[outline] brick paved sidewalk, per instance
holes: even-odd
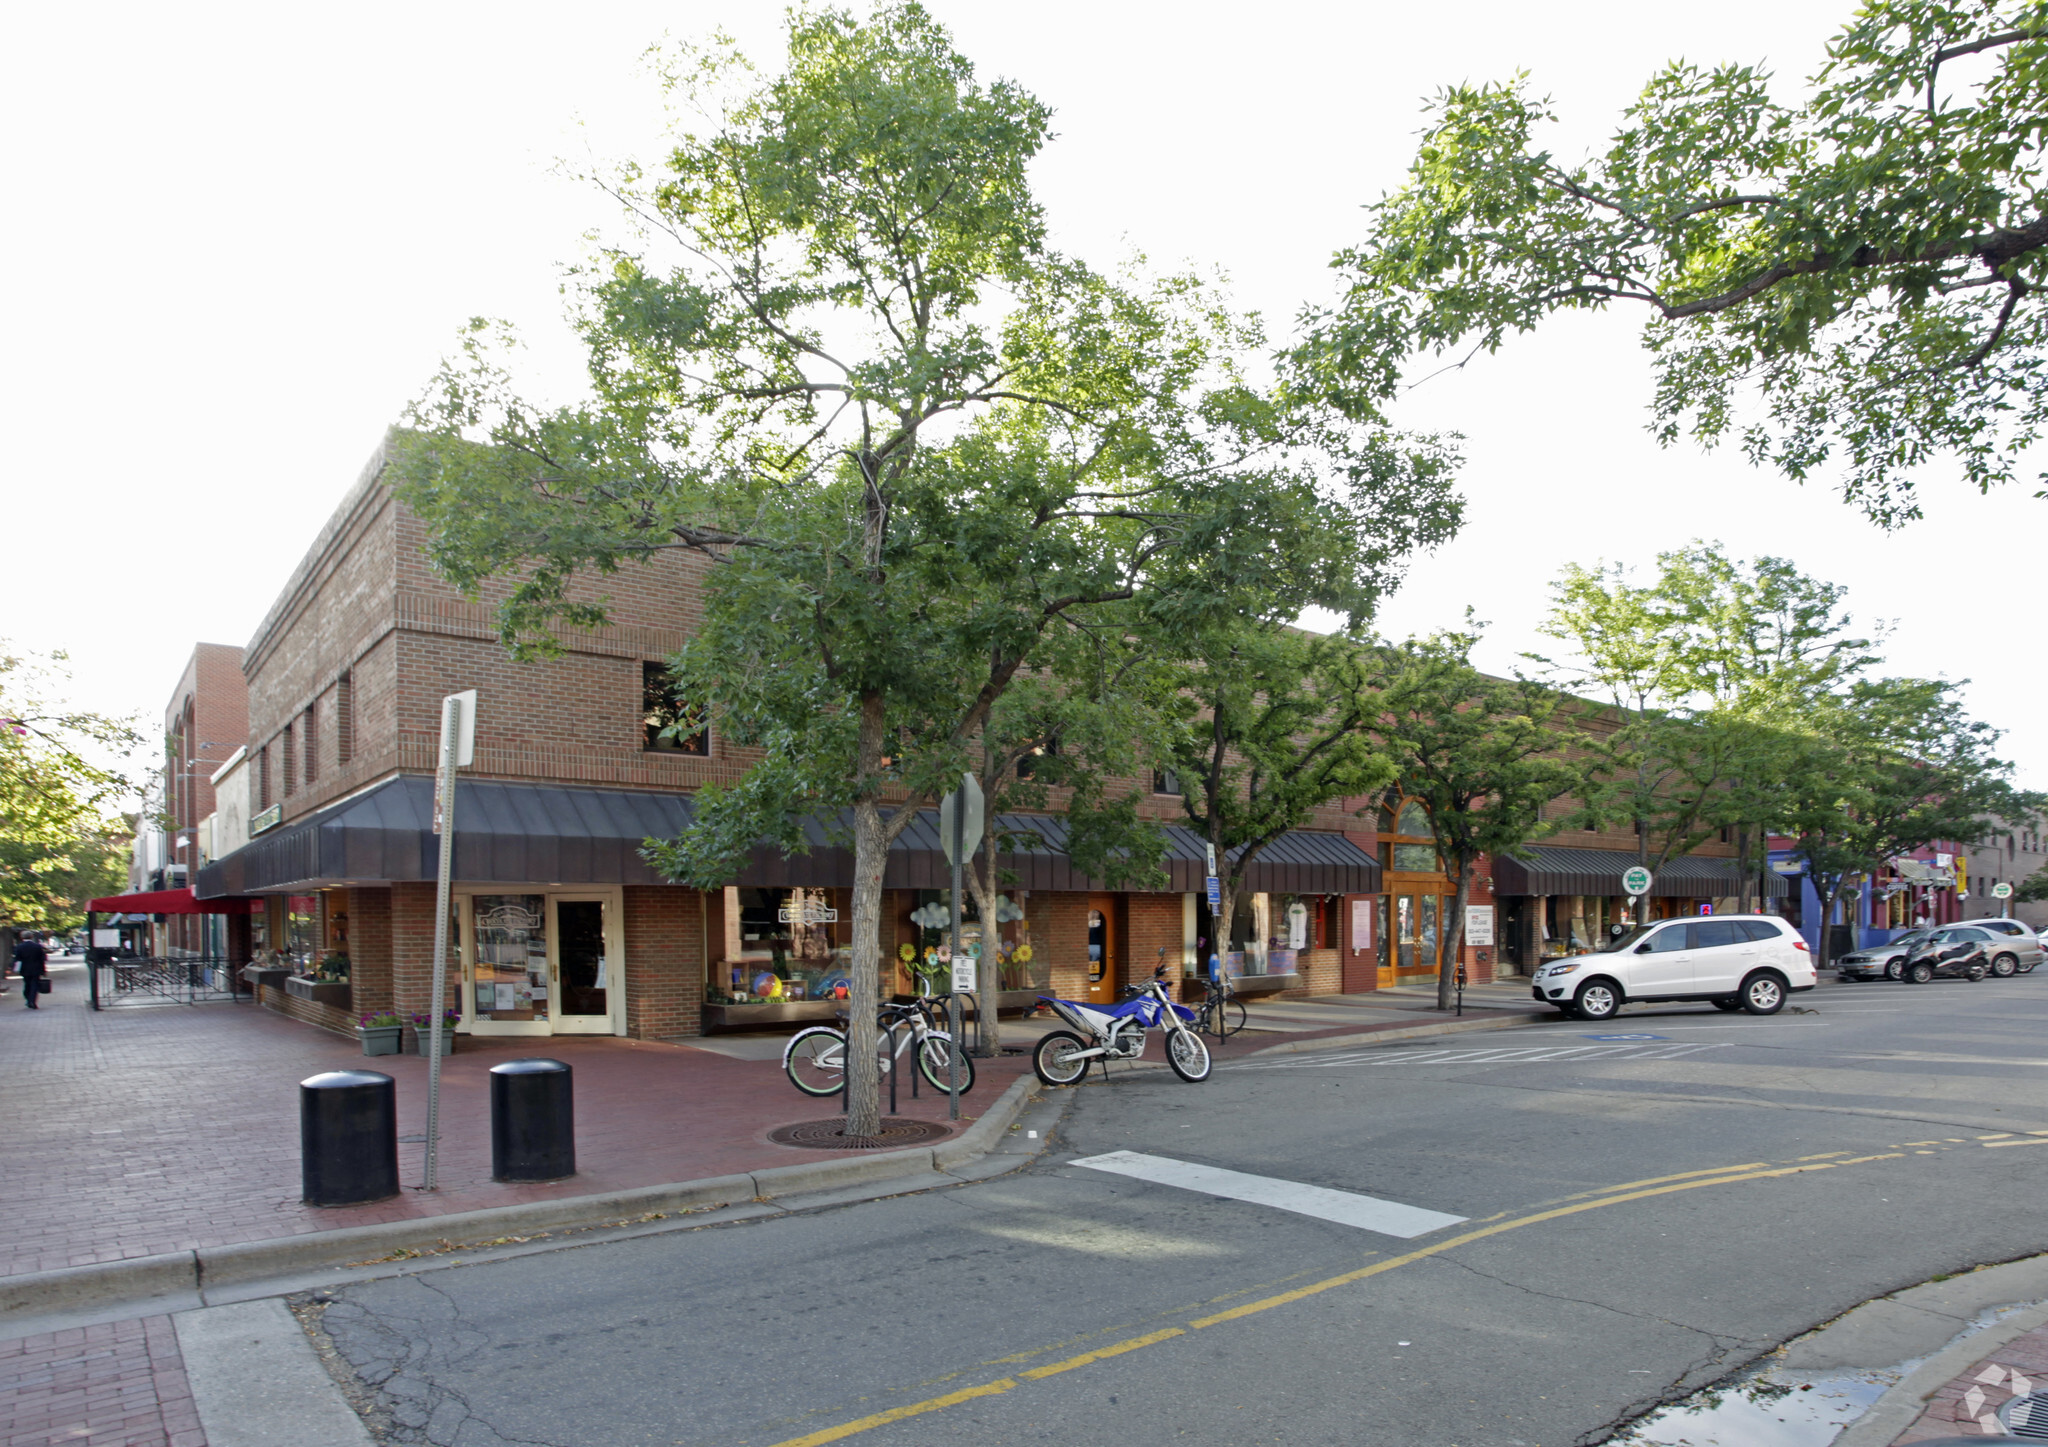
[[[0,1447],[206,1447],[169,1316],[158,1316],[0,1342]]]
[[[1951,1380],[1928,1399],[1928,1406],[1913,1426],[1894,1440],[1896,1446],[1955,1436],[1983,1436],[2012,1440],[1997,1423],[1995,1412],[2017,1394],[2048,1390],[2048,1327],[2042,1327],[2013,1339]]]

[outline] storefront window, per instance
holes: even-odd
[[[292,895],[287,899],[285,952],[293,966],[305,967],[314,963],[318,955],[318,901],[314,895]]]
[[[843,998],[850,990],[852,945],[836,942],[849,932],[833,890],[821,889],[726,888],[726,949],[709,982],[714,1003],[758,1003]]]
[[[546,926],[546,899],[542,895],[477,895],[472,902],[473,1020],[503,1022],[549,1020],[551,1007]]]

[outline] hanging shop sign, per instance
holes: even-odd
[[[811,926],[838,922],[839,912],[817,901],[806,900],[799,904],[778,906],[777,917],[779,923]]]

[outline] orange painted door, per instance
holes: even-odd
[[[1116,938],[1114,897],[1106,895],[1092,895],[1089,899],[1087,919],[1087,945],[1088,985],[1086,999],[1091,1004],[1112,1004],[1116,1002],[1119,976],[1118,961],[1118,942]]]

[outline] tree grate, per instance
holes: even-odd
[[[2036,1391],[2015,1398],[2002,1408],[1999,1414],[2011,1436],[2032,1439],[2048,1439],[2048,1391]]]
[[[849,1137],[844,1134],[845,1117],[833,1117],[822,1120],[801,1122],[776,1128],[768,1133],[768,1139],[775,1143],[810,1149],[832,1150],[888,1149],[912,1146],[946,1138],[953,1132],[947,1124],[887,1116],[882,1120],[879,1134],[871,1137]]]

